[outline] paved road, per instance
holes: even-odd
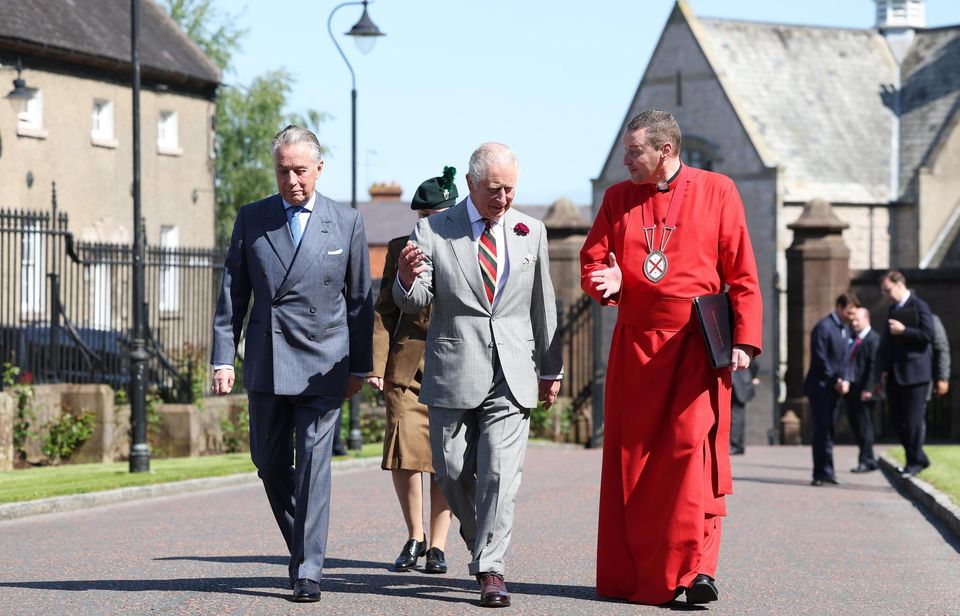
[[[287,602],[284,547],[259,485],[255,484],[0,523],[0,614],[363,614],[478,614],[476,583],[466,575],[467,555],[453,529],[447,556],[452,572],[444,576],[392,573],[388,567],[406,538],[387,472],[371,469],[336,473],[329,555],[321,605],[298,605]],[[810,488],[810,448],[753,448],[734,460],[735,495],[729,499],[719,580],[721,600],[705,611],[722,614],[960,614],[960,544],[893,490],[878,472],[863,476],[841,473],[842,487]],[[664,614],[664,609],[599,600],[593,593],[599,452],[542,446],[530,448],[506,577],[515,603],[504,614]],[[851,467],[855,451],[843,446],[836,451],[839,469]],[[672,610],[687,610],[685,604],[675,603]]]

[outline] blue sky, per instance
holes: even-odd
[[[385,34],[367,56],[361,54],[350,37],[341,36],[360,18],[361,6],[341,7],[334,16],[333,31],[357,73],[357,183],[359,200],[366,200],[370,183],[396,181],[403,187],[405,200],[422,180],[440,173],[444,164],[457,167],[460,195],[466,195],[464,176],[470,152],[483,141],[502,141],[515,149],[522,168],[516,204],[548,204],[563,196],[585,205],[590,202],[590,186],[615,140],[628,106],[674,4],[672,0],[608,0],[588,2],[532,0],[378,0],[368,6],[371,18]],[[350,75],[326,31],[327,19],[338,2],[295,0],[217,0],[218,6],[249,31],[226,82],[243,84],[267,70],[284,67],[298,80],[289,99],[291,112],[313,109],[331,114],[318,135],[330,151],[318,187],[323,194],[347,202],[350,197]],[[874,26],[874,0],[687,0],[695,15],[784,23],[864,28]],[[927,27],[960,24],[960,3],[956,0],[926,0]]]

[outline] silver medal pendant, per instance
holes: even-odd
[[[643,263],[643,271],[648,280],[654,283],[658,283],[666,275],[668,263],[667,258],[663,252],[659,250],[653,250],[648,254]]]

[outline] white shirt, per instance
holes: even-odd
[[[864,328],[861,332],[857,334],[857,337],[861,340],[862,340],[868,335],[872,328],[868,324],[868,326]]]

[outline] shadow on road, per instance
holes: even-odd
[[[152,559],[158,561],[191,561],[236,564],[250,563],[287,566],[290,556],[278,555],[239,555],[225,556],[182,556],[160,557]],[[347,569],[351,568],[362,569],[390,569],[390,564],[380,562],[327,558],[324,565],[325,569]]]
[[[335,569],[358,568],[372,563],[331,559],[321,584],[323,593],[366,594],[390,597],[405,597],[452,603],[478,603],[478,584],[471,579],[412,573],[408,574],[344,573]],[[128,592],[188,592],[221,593],[282,599],[288,600],[287,577],[218,577],[211,578],[137,579],[113,580],[67,580],[0,582],[0,588],[14,588],[69,592],[106,591]],[[574,586],[516,582],[507,584],[514,595],[544,596],[579,599],[602,603],[609,602],[596,596],[593,586]],[[196,560],[218,562],[266,562],[273,564],[285,560],[278,557],[256,556],[252,557],[238,556],[234,557],[169,557],[156,560]]]
[[[734,482],[749,482],[765,484],[786,485],[802,487],[811,487],[809,479],[788,479],[761,477],[756,477],[734,476]],[[823,490],[842,490],[864,492],[873,492],[886,493],[891,491],[891,488],[887,486],[872,486],[848,483],[842,483],[838,485],[822,486],[817,488]]]

